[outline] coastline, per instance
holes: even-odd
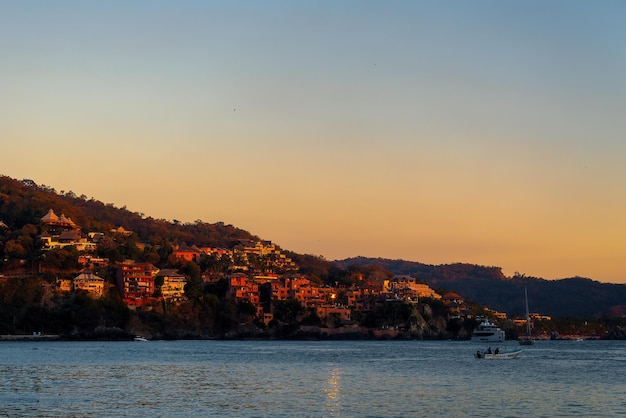
[[[0,341],[56,341],[62,339],[60,335],[53,334],[47,335],[49,334],[7,334],[5,335],[0,335]]]

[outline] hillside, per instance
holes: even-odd
[[[352,266],[378,266],[386,269],[397,275],[410,275],[420,279],[435,289],[452,290],[475,302],[512,315],[524,313],[524,288],[527,288],[530,308],[532,312],[558,317],[587,317],[607,315],[613,312],[619,312],[621,307],[626,305],[626,285],[601,283],[590,279],[577,277],[558,280],[548,280],[520,275],[506,278],[499,267],[488,267],[469,264],[430,265],[417,262],[376,258],[355,257],[334,262],[338,267],[345,268]]]
[[[136,233],[141,242],[153,242],[161,238],[176,243],[186,241],[202,246],[229,247],[241,239],[259,239],[248,232],[230,225],[219,223],[212,224],[199,221],[192,223],[181,223],[147,217],[142,213],[130,212],[125,207],[117,208],[112,204],[107,204],[84,195],[78,196],[72,192],[57,191],[44,185],[39,185],[27,180],[21,181],[0,175],[0,219],[12,230],[20,229],[29,224],[37,225],[40,219],[50,208],[69,217],[80,226],[83,232],[104,231],[121,226]]]
[[[556,317],[589,317],[622,312],[626,302],[626,285],[606,284],[582,278],[574,278],[552,281],[525,276],[505,277],[499,267],[489,267],[467,264],[433,265],[401,260],[378,259],[358,257],[332,263],[318,257],[293,253],[287,250],[287,254],[297,265],[302,273],[327,283],[349,284],[351,279],[348,267],[361,267],[368,281],[379,281],[386,278],[386,271],[399,275],[410,275],[422,280],[433,288],[455,291],[472,301],[512,315],[524,312],[523,300],[524,286],[528,289],[530,307],[531,311]],[[138,241],[156,246],[166,243],[178,244],[183,242],[203,246],[231,248],[241,239],[261,240],[250,233],[231,225],[198,221],[187,223],[154,218],[90,198],[84,195],[78,196],[73,192],[57,191],[44,185],[39,185],[29,180],[18,180],[0,175],[0,219],[15,235],[14,239],[8,240],[4,248],[0,247],[0,253],[22,253],[27,262],[37,255],[36,239],[39,220],[52,208],[58,213],[69,217],[80,226],[83,232],[106,231],[119,227],[135,232]],[[365,267],[375,267],[380,270],[364,270]]]
[[[163,243],[179,244],[184,242],[202,247],[214,247],[231,248],[241,240],[253,240],[257,241],[263,239],[242,229],[221,222],[209,223],[198,220],[192,223],[184,223],[153,218],[142,213],[132,212],[123,207],[118,208],[111,203],[104,203],[95,199],[69,191],[58,191],[43,184],[39,185],[31,180],[19,180],[0,175],[0,219],[9,229],[14,231],[26,228],[32,229],[40,223],[40,219],[51,209],[72,219],[84,233],[107,231],[120,226],[135,233],[139,242],[160,246]],[[326,275],[332,263],[314,256],[297,254],[289,252],[304,274],[309,274],[319,278]],[[35,240],[26,239],[22,241],[26,255],[36,253]],[[34,231],[30,235],[35,235],[41,231]]]

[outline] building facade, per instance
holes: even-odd
[[[133,301],[140,305],[153,297],[155,290],[155,279],[159,269],[149,263],[139,263],[128,261],[120,265],[117,272],[116,284],[122,298],[127,305],[133,305]]]

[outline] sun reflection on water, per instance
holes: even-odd
[[[330,416],[339,416],[341,411],[340,397],[341,393],[341,369],[335,366],[330,372],[326,388],[324,388],[324,392],[326,395],[326,413]]]

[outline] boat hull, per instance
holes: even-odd
[[[474,354],[475,358],[484,359],[513,359],[517,358],[520,354],[522,350],[515,350],[513,351],[502,352],[497,354],[493,353],[489,353],[478,351]]]
[[[505,341],[504,332],[500,333],[502,334],[496,334],[489,336],[475,336],[475,335],[471,337],[471,341],[476,342],[503,342]]]

